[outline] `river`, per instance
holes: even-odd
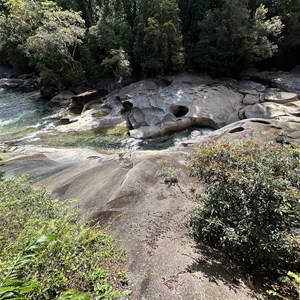
[[[36,91],[25,92],[23,91],[10,90],[0,89],[0,142],[10,142],[13,140],[22,140],[33,141],[36,137],[37,132],[46,130],[53,125],[48,121],[42,119],[44,117],[54,112],[54,107],[50,107],[47,102],[39,98]]]
[[[199,128],[193,127],[172,135],[149,140],[137,140],[130,138],[127,132],[122,132],[106,129],[95,129],[84,132],[71,134],[63,134],[55,132],[55,124],[46,117],[57,113],[62,108],[52,105],[47,101],[39,98],[37,91],[24,92],[24,91],[0,89],[0,143],[19,144],[40,144],[53,147],[86,147],[95,149],[99,151],[117,151],[135,148],[147,150],[158,149],[166,149],[175,146],[182,141],[201,134],[208,134],[213,130],[209,128]]]

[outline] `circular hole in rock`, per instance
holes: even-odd
[[[188,107],[181,105],[171,105],[169,109],[170,113],[171,113],[177,118],[179,118],[185,116],[189,111]]]
[[[123,112],[129,112],[127,113],[131,112],[131,110],[133,106],[133,104],[129,101],[125,101],[121,103],[123,104]]]
[[[235,128],[228,132],[230,133],[234,133],[241,132],[245,130],[243,127],[239,127]]]

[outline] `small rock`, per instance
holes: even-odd
[[[247,94],[244,98],[242,102],[246,105],[252,105],[260,102],[260,98],[259,95],[254,96],[256,95]]]
[[[190,135],[192,137],[190,138],[195,138],[202,135],[202,132],[197,130],[193,130]]]
[[[62,117],[59,121],[60,124],[58,125],[67,125],[78,121],[78,119],[75,119],[71,116],[64,116],[66,117]]]

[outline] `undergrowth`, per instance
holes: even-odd
[[[199,241],[203,241],[220,248],[246,265],[248,270],[263,270],[278,271],[282,273],[297,274],[300,270],[300,149],[299,145],[291,145],[271,143],[261,143],[250,141],[246,141],[235,144],[227,142],[209,144],[199,148],[192,153],[189,162],[191,175],[206,183],[206,193],[202,198],[192,220],[191,231]]]
[[[42,189],[36,189],[26,182],[25,176],[1,181],[0,183],[0,299],[115,299],[123,297],[130,292],[126,288],[126,277],[122,271],[122,264],[124,257],[124,253],[116,247],[114,240],[97,226],[79,225],[77,221],[78,211],[70,206],[70,201],[60,201],[52,198],[48,192]]]

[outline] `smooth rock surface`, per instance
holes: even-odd
[[[289,83],[288,78],[298,79],[296,75],[282,72],[255,72],[251,78],[255,77],[265,84],[254,82],[249,80],[239,81],[232,79],[224,79],[220,81],[213,80],[207,75],[186,73],[165,77],[161,79],[149,79],[133,83],[119,90],[115,90],[106,96],[103,103],[98,101],[99,94],[97,90],[73,97],[74,101],[73,106],[79,105],[81,114],[74,118],[75,122],[71,124],[62,119],[61,125],[56,128],[60,132],[79,131],[100,127],[106,127],[120,125],[129,127],[131,137],[138,139],[145,139],[157,137],[180,131],[192,126],[204,126],[217,129],[236,122],[242,119],[255,118],[276,119],[280,117],[296,117],[300,115],[297,93],[289,92],[279,87],[274,87],[273,80],[280,82],[293,85],[293,81]]]
[[[132,291],[131,299],[179,299],[191,300],[198,299],[213,300],[220,299],[237,300],[262,299],[259,290],[255,290],[249,280],[228,257],[212,249],[203,246],[199,247],[186,231],[191,214],[197,204],[195,196],[201,192],[201,184],[193,185],[189,177],[185,162],[187,153],[180,151],[158,151],[137,152],[131,157],[120,159],[116,156],[107,156],[88,149],[50,149],[42,147],[16,147],[12,153],[8,151],[5,155],[8,160],[3,167],[8,177],[28,172],[30,178],[36,185],[51,187],[60,199],[77,198],[83,211],[83,218],[94,218],[105,224],[110,223],[110,232],[126,252],[126,274],[129,279],[129,287]],[[178,183],[172,186],[163,183],[163,178],[158,176],[158,171],[166,167],[176,167],[180,173]],[[196,190],[190,191],[196,185]]]
[[[260,98],[259,95],[256,95],[249,94],[245,95],[245,96],[242,101],[244,103],[242,104],[248,105],[252,105],[260,102]]]
[[[288,104],[290,105],[284,105],[276,103],[269,102],[261,103],[250,106],[251,105],[245,106],[242,110],[241,108],[240,115],[244,118],[258,118],[271,119],[280,117],[285,116],[292,116],[299,117],[300,115],[300,101],[297,101],[293,102]]]
[[[297,94],[293,93],[284,92],[280,91],[276,91],[268,90],[269,91],[265,94],[264,101],[267,102],[272,102],[281,104],[285,104],[299,100],[298,99]]]
[[[112,111],[112,115],[118,115],[125,109],[123,104],[130,104],[132,108],[128,118],[130,123],[133,128],[130,132],[131,136],[137,138],[146,138],[155,137],[184,129],[190,126],[208,126],[216,129],[239,120],[238,111],[243,105],[242,103],[243,95],[237,92],[221,83],[217,84],[212,79],[207,76],[202,77],[188,74],[184,74],[181,76],[168,77],[168,82],[157,82],[157,80],[144,80],[125,87],[118,92],[115,91],[107,96],[105,103]]]

